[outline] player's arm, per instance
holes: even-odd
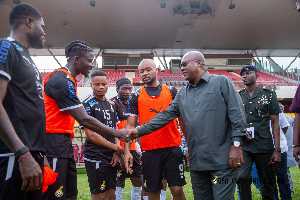
[[[25,146],[19,138],[15,131],[6,111],[3,105],[3,102],[6,95],[8,83],[8,79],[5,77],[0,75],[0,132],[0,137],[1,139],[13,153],[15,153]],[[29,191],[38,189],[42,187],[43,179],[42,171],[37,163],[28,151],[27,153],[20,156],[19,161],[19,165],[21,174],[23,181],[22,185],[21,190]]]
[[[120,146],[119,146],[116,144],[114,144],[108,141],[100,135],[95,132],[92,131],[84,127],[84,128],[86,135],[87,140],[88,140],[93,143],[97,145],[105,148],[114,150],[115,151],[120,151]],[[121,148],[123,149],[122,146]]]
[[[275,115],[270,115],[270,117],[272,125],[272,131],[273,135],[274,143],[275,148],[280,148],[280,132],[279,119],[279,115],[277,114],[273,114]],[[271,162],[274,166],[274,168],[276,168],[280,165],[281,161],[281,152],[279,152],[276,150],[275,149],[270,160],[269,164],[271,164]]]
[[[68,110],[67,111],[79,124],[95,132],[97,132],[106,135],[111,135],[118,138],[122,140],[127,140],[126,135],[128,131],[128,130],[125,129],[119,130],[109,127],[105,125],[96,119],[88,115],[85,110],[83,106],[80,106],[80,107]]]

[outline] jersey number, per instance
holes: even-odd
[[[110,116],[109,110],[102,110],[104,115],[104,119],[109,120],[110,120],[111,117]]]

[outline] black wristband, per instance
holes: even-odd
[[[26,146],[23,147],[16,152],[14,154],[17,160],[18,160],[20,156],[28,152],[29,150],[30,149]]]
[[[292,145],[292,147],[300,147],[300,145]]]

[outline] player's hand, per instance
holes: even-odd
[[[128,174],[132,174],[133,170],[132,171],[133,162],[133,158],[132,154],[128,151],[125,151],[124,154],[124,163],[126,171]]]
[[[113,157],[111,161],[111,163],[112,167],[118,166],[116,165],[119,163],[120,157],[117,155],[116,151],[113,155]]]
[[[21,176],[22,176],[23,182],[21,189],[22,191],[26,190],[27,192],[40,189],[42,187],[43,181],[43,176],[41,168],[31,155],[28,155],[19,161],[19,165]]]
[[[294,147],[293,154],[294,157],[297,162],[300,163],[300,157],[299,159],[300,153],[300,147]]]
[[[140,151],[138,154],[140,165],[142,165],[142,153]]]
[[[117,137],[119,139],[126,142],[130,142],[133,140],[130,138],[126,136],[129,135],[130,135],[132,131],[127,129],[121,129],[123,130],[119,130],[119,133]]]
[[[276,150],[275,149],[270,160],[269,164],[273,164],[275,170],[281,163],[281,153]]]
[[[120,158],[121,156],[124,152],[124,148],[120,146],[117,146],[115,152]]]
[[[232,145],[231,146],[229,153],[229,164],[231,169],[234,170],[238,170],[236,169],[241,168],[242,165],[244,165],[243,155],[242,152],[242,148],[241,146],[237,147],[236,147]]]
[[[187,150],[186,155],[186,167],[189,167],[189,152]]]
[[[131,129],[131,130],[127,135],[126,137],[128,138],[132,138],[130,139],[133,140],[137,138],[138,138],[138,133],[137,129]]]

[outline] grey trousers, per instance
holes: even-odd
[[[221,170],[213,171],[194,171],[190,170],[190,174],[191,178],[192,186],[194,197],[195,200],[230,200],[234,200],[234,194],[236,186],[237,176],[238,175],[237,170],[232,170],[230,168]]]

